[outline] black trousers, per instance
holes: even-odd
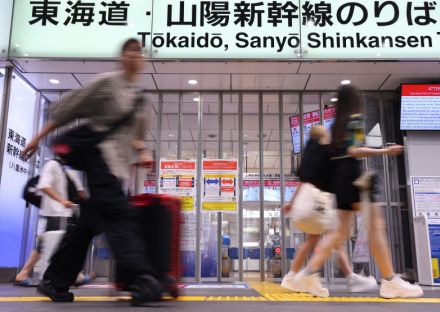
[[[90,151],[86,161],[85,168],[91,198],[83,205],[78,223],[73,227],[68,229],[57,250],[51,258],[51,262],[42,279],[50,281],[57,291],[64,292],[75,282],[77,275],[82,269],[90,242],[95,235],[105,233],[118,265],[124,272],[128,280],[133,281],[137,276],[148,275],[156,276],[156,273],[152,267],[148,258],[147,247],[138,234],[139,221],[135,220],[136,216],[128,202],[118,179],[112,174],[101,156],[100,150],[97,148]]]

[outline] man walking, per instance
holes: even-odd
[[[140,237],[135,234],[135,224],[131,217],[130,207],[123,189],[123,185],[129,177],[129,166],[132,160],[133,150],[138,151],[141,162],[147,160],[144,139],[147,127],[147,114],[145,106],[141,107],[127,120],[115,128],[115,124],[120,123],[121,117],[136,109],[141,90],[136,82],[144,62],[139,41],[135,39],[129,39],[123,45],[121,52],[122,71],[104,74],[85,87],[74,91],[53,106],[51,117],[49,122],[22,152],[29,157],[38,147],[39,141],[53,130],[80,118],[88,123],[94,131],[112,131],[97,147],[88,152],[82,165],[87,177],[90,198],[84,206],[77,226],[66,233],[45,274],[38,290],[55,301],[69,302],[74,300],[74,296],[69,290],[81,269],[91,240],[97,233],[105,233],[120,268],[129,275],[132,282],[129,288],[132,292],[132,305],[138,305],[144,302],[160,300],[161,287],[156,278],[156,274],[147,257],[145,247]]]

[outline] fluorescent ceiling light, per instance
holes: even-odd
[[[200,98],[198,97],[194,98],[193,97],[193,101],[197,102],[200,101]]]
[[[61,82],[59,80],[55,79],[50,79],[49,82],[53,84],[58,84]]]
[[[333,98],[329,101],[333,102],[337,102],[338,100],[338,98]]]
[[[190,79],[192,80],[188,80],[188,83],[192,85],[194,85],[198,84],[198,81],[196,80]]]
[[[351,81],[349,80],[342,80],[341,83],[341,85],[347,85],[351,84]]]

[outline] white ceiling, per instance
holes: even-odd
[[[349,79],[362,90],[395,90],[404,82],[430,82],[439,81],[440,71],[440,62],[434,62],[203,62],[184,62],[172,61],[162,62],[155,61],[146,63],[141,76],[141,83],[146,90],[180,90],[184,91],[195,90],[311,90],[336,90],[341,80]],[[117,69],[119,63],[104,61],[66,61],[24,60],[20,59],[13,62],[26,78],[39,90],[67,90],[80,87],[90,81],[96,74]],[[53,85],[47,82],[51,78],[59,80],[61,84]],[[187,84],[190,79],[197,79],[200,84],[194,85]]]

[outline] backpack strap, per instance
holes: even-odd
[[[52,159],[57,162],[58,162],[66,178],[67,184],[68,201],[69,200],[70,200],[74,202],[78,200],[78,190],[75,184],[71,178],[70,177],[65,168],[63,163],[59,159],[55,158]]]

